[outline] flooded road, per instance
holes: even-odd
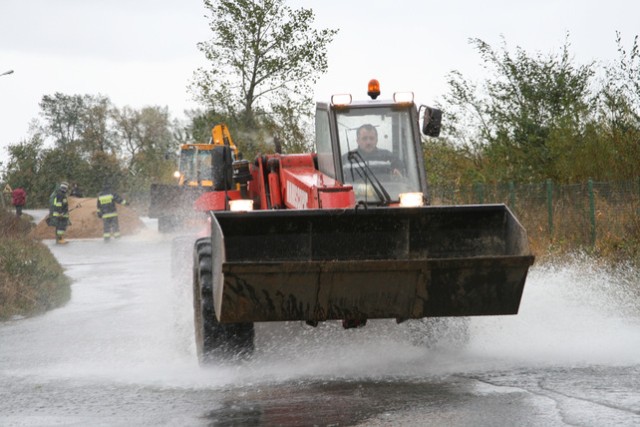
[[[201,368],[197,363],[193,336],[190,277],[171,278],[171,237],[157,234],[152,221],[149,230],[105,245],[100,239],[76,240],[61,248],[47,242],[73,281],[71,301],[63,307],[36,318],[14,320],[0,324],[0,426],[188,426],[274,425],[289,426],[412,426],[416,425],[479,426],[511,425],[526,426],[564,426],[640,425],[640,317],[638,307],[638,273],[631,271],[604,272],[582,258],[560,267],[532,268],[518,316],[471,319],[470,340],[464,348],[443,346],[435,348],[416,346],[395,322],[370,322],[364,329],[344,330],[333,322],[314,329],[300,323],[257,325],[256,354],[253,360]]]

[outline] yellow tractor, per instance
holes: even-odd
[[[218,191],[226,187],[232,181],[231,170],[225,170],[224,164],[229,164],[238,158],[238,151],[225,124],[218,124],[212,128],[210,141],[206,143],[187,143],[180,146],[178,170],[174,174],[176,182],[172,184],[152,183],[150,195],[149,218],[158,218],[158,228],[160,232],[167,232],[182,228],[196,217],[198,213],[193,207],[194,202],[206,192]]]

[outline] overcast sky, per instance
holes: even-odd
[[[329,68],[316,85],[316,100],[327,100],[332,93],[353,93],[355,98],[365,97],[367,80],[374,78],[380,80],[383,98],[395,91],[414,91],[418,103],[433,103],[446,92],[445,76],[452,70],[460,70],[466,77],[482,76],[479,55],[468,42],[469,38],[481,38],[498,50],[504,38],[511,49],[520,46],[532,54],[559,52],[568,33],[575,61],[580,64],[596,61],[612,61],[617,58],[615,32],[620,30],[626,47],[630,47],[634,36],[639,33],[640,2],[633,0],[543,0],[529,1],[505,0],[466,1],[458,0],[379,0],[288,0],[290,7],[311,7],[316,14],[315,28],[335,28],[340,30],[328,50]],[[27,138],[30,120],[38,117],[41,97],[59,92],[69,95],[106,95],[117,107],[167,106],[174,118],[183,118],[185,109],[196,107],[186,89],[194,70],[207,63],[195,45],[211,36],[203,0],[0,0],[0,73],[14,69],[14,74],[0,76],[0,162],[6,163],[8,157],[5,147]]]

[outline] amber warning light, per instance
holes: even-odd
[[[368,84],[368,90],[367,94],[373,99],[375,100],[380,94],[380,85],[378,80],[376,79],[371,79]]]

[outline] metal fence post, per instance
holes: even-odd
[[[552,236],[554,231],[553,222],[553,184],[551,179],[547,179],[546,183],[547,199],[548,224],[549,231],[549,235]]]
[[[476,183],[476,195],[478,204],[484,204],[484,185],[481,183]]]
[[[509,195],[509,206],[511,210],[515,211],[515,186],[512,180],[508,183]]]
[[[596,239],[596,227],[595,206],[594,187],[593,180],[590,178],[588,181],[589,210],[591,230],[591,246],[595,245]]]
[[[638,192],[638,203],[637,212],[639,216],[640,214],[640,175],[638,178],[637,176]]]

